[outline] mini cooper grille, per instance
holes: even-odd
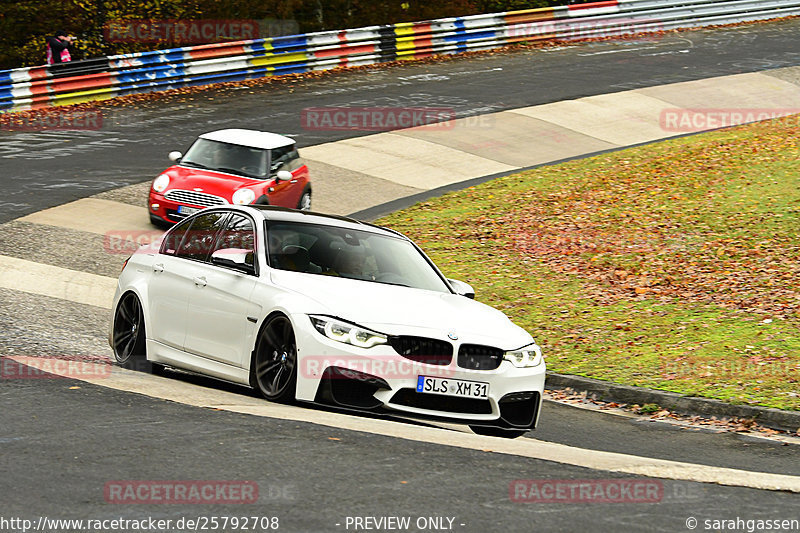
[[[492,408],[489,400],[470,398],[466,398],[420,393],[413,389],[406,388],[398,391],[392,398],[390,402],[400,405],[422,409],[448,412],[453,413],[488,414],[492,414]]]
[[[459,348],[458,358],[457,363],[459,367],[475,370],[492,370],[499,367],[503,359],[504,351],[500,349],[492,347],[479,345],[465,344]]]
[[[193,205],[207,207],[217,205],[223,205],[228,203],[224,198],[217,196],[194,191],[182,190],[170,190],[165,194],[165,198],[171,201]]]
[[[449,365],[452,359],[453,349],[452,345],[448,342],[436,339],[411,336],[394,336],[389,338],[389,343],[396,352],[402,356],[417,362],[435,365]]]

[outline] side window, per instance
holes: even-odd
[[[271,151],[271,170],[273,173],[281,170],[293,171],[301,166],[298,154],[295,143],[287,146],[273,149]]]
[[[170,255],[175,255],[179,246],[191,223],[191,221],[186,220],[181,222],[171,229],[164,239],[161,246],[160,251],[161,254]]]
[[[210,253],[215,241],[217,234],[221,228],[226,217],[226,213],[222,212],[213,212],[196,217],[193,221],[190,228],[186,233],[175,255],[182,258],[200,261],[205,261]]]
[[[253,222],[248,217],[238,214],[232,214],[225,227],[220,233],[212,254],[212,261],[219,266],[225,266],[238,269],[244,268],[249,271],[255,271],[255,232]]]

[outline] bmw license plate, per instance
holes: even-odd
[[[184,215],[191,215],[201,210],[198,208],[191,207],[180,205],[179,205],[177,209],[177,213]]]
[[[450,396],[483,399],[487,399],[489,392],[489,383],[446,378],[441,378],[425,376],[418,376],[417,392]]]

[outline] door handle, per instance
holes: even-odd
[[[206,278],[201,276],[202,277],[197,277],[193,278],[194,284],[201,287],[205,287],[207,284]]]
[[[163,272],[164,270],[164,265],[161,263],[157,264],[154,264],[153,267],[153,271],[156,272]]]

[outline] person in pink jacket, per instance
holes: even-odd
[[[47,64],[50,65],[57,63],[62,63],[71,61],[75,37],[67,35],[65,31],[57,31],[54,37],[48,37],[46,41],[46,56]]]

